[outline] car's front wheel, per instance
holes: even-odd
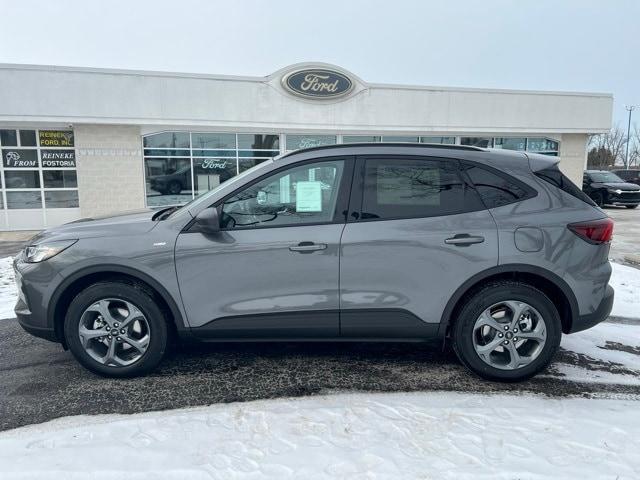
[[[593,192],[590,196],[591,198],[599,207],[603,207],[605,203],[605,198],[602,192],[596,191],[597,192]]]
[[[88,369],[99,374],[116,377],[131,377],[149,372],[160,363],[167,347],[167,324],[162,311],[156,303],[151,292],[141,285],[115,281],[104,281],[90,286],[77,295],[70,305],[65,319],[64,332],[68,347],[79,362]]]
[[[626,205],[626,208],[630,209],[634,209],[638,207],[638,204],[634,204],[636,205]]]
[[[551,300],[542,292],[529,284],[513,281],[496,281],[489,284],[473,293],[466,299],[455,321],[452,332],[453,347],[460,361],[472,371],[486,379],[502,381],[520,381],[531,377],[548,366],[559,346],[562,332],[559,315]]]

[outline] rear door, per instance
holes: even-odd
[[[498,264],[497,228],[491,214],[486,210],[472,186],[463,180],[458,160],[427,157],[373,156],[357,159],[349,221],[346,226],[341,241],[340,284],[341,334],[348,337],[414,338],[436,333],[445,306],[458,287],[475,274]]]

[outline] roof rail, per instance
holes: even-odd
[[[284,154],[279,158],[285,158],[294,154],[305,152],[320,150],[328,150],[338,148],[360,147],[364,146],[371,147],[386,147],[390,146],[424,148],[435,148],[449,150],[480,151],[488,151],[484,148],[473,146],[469,146],[446,144],[416,143],[390,142],[357,142],[359,143],[339,144],[327,145],[311,147],[297,150]]]

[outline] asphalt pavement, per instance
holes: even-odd
[[[572,395],[593,396],[640,396],[640,386],[570,382],[550,373],[520,384],[503,384],[483,381],[466,371],[448,349],[443,352],[440,344],[349,343],[305,343],[215,344],[179,349],[171,353],[156,372],[145,377],[123,380],[107,379],[93,374],[84,369],[59,345],[30,336],[20,328],[15,320],[2,320],[0,324],[0,431],[70,415],[120,413],[130,413],[268,398],[310,395],[340,391],[420,391],[519,392],[537,393],[557,397]],[[611,367],[570,352],[560,351],[555,362],[577,365],[589,369],[607,370]]]

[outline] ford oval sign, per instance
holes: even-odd
[[[345,95],[351,91],[353,87],[353,82],[345,75],[336,71],[325,69],[304,69],[288,74],[283,80],[283,84],[286,89],[295,94],[304,97],[318,99],[328,99],[338,97]]]

